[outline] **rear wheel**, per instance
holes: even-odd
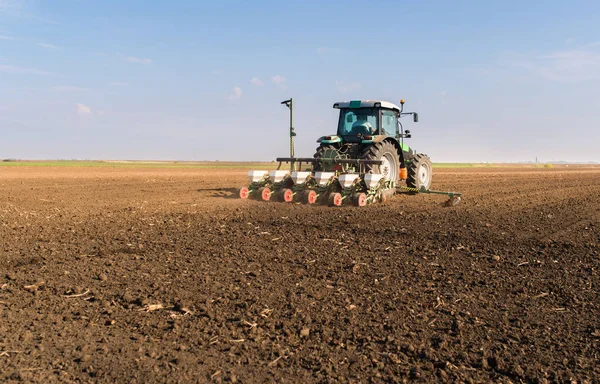
[[[334,146],[330,145],[320,145],[316,150],[316,152],[313,157],[316,159],[325,158],[335,158],[339,156],[337,150]],[[314,171],[332,171],[328,168],[335,168],[335,163],[328,166],[318,162],[316,162],[314,166]]]
[[[411,188],[421,189],[422,188],[429,189],[431,185],[432,181],[432,165],[430,160],[428,156],[424,154],[416,154],[408,165],[407,169],[408,175],[407,182],[407,186]]]
[[[373,145],[364,150],[361,157],[366,160],[382,160],[382,165],[366,165],[365,168],[367,172],[371,171],[375,173],[381,173],[386,180],[397,182],[399,174],[400,161],[397,148],[390,141],[383,141],[385,142],[380,142]]]

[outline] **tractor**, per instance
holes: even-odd
[[[389,102],[368,100],[335,103],[333,107],[340,110],[337,134],[318,138],[319,146],[313,158],[294,157],[294,148],[293,99],[281,102],[290,109],[290,157],[276,158],[279,165],[276,170],[252,170],[248,172],[250,184],[239,189],[238,194],[241,199],[253,198],[266,201],[278,200],[286,203],[324,204],[335,206],[352,204],[358,207],[384,201],[398,192],[414,194],[419,193],[447,195],[450,199],[445,204],[452,207],[461,201],[461,193],[429,190],[432,180],[432,165],[428,155],[417,153],[404,143],[404,139],[411,137],[410,131],[404,129],[400,121],[401,117],[411,115],[414,122],[418,122],[418,114],[414,112],[404,112],[404,99],[400,103],[400,107]],[[290,170],[281,169],[284,163],[290,163]],[[406,186],[400,185],[401,180],[406,180]]]
[[[365,172],[381,173],[385,179],[396,183],[400,180],[406,180],[407,187],[419,190],[424,189],[429,189],[432,181],[432,165],[428,155],[417,153],[406,144],[403,140],[411,137],[410,130],[404,130],[400,118],[411,114],[414,122],[418,122],[418,114],[414,112],[404,112],[404,99],[400,103],[400,107],[390,102],[371,100],[337,102],[332,106],[340,111],[336,135],[322,136],[316,141],[320,144],[313,158],[322,160],[315,164],[315,171],[330,171],[347,172],[347,168],[334,160],[339,159],[351,159],[380,160],[380,165],[369,164],[365,166]]]

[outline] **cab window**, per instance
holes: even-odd
[[[342,109],[340,113],[340,118],[338,128],[338,135],[342,136],[349,135],[365,134],[368,135],[376,134],[378,130],[378,110],[374,108],[358,108],[354,109]]]
[[[395,136],[397,129],[397,116],[394,111],[386,110],[382,110],[382,127],[386,135],[391,136]]]

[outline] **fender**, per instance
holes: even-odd
[[[321,137],[317,140],[317,143],[326,144],[332,144],[339,143],[342,141],[341,137],[340,137],[336,135],[331,135],[327,136],[323,136]]]
[[[410,147],[406,144],[401,143],[393,137],[384,135],[374,135],[376,136],[371,136],[371,139],[367,140],[362,140],[362,144],[375,143],[382,142],[387,140],[388,141],[392,142],[396,147],[400,149],[401,148],[403,152],[410,152]]]
[[[393,137],[382,135],[375,135],[377,136],[372,136],[372,138],[368,140],[362,140],[363,145],[364,144],[377,143],[387,141],[393,144],[397,149],[399,156],[401,168],[406,168],[405,160],[409,160],[405,157],[410,157],[411,149],[407,144],[400,143],[398,140]]]

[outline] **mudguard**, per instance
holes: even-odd
[[[342,141],[342,138],[336,135],[330,135],[328,136],[324,136],[320,137],[317,141],[317,143],[326,144],[333,144],[338,143]]]

